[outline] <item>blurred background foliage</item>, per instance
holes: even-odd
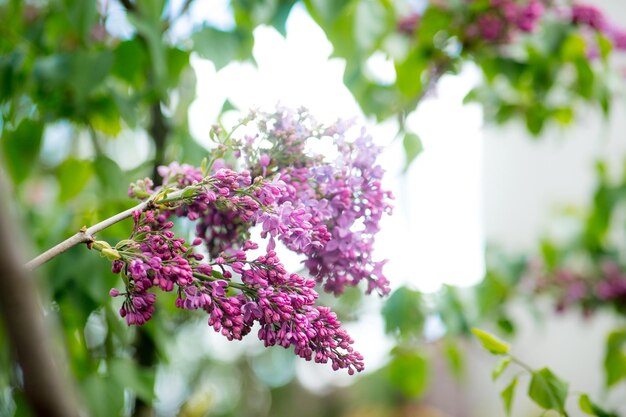
[[[509,336],[517,327],[509,312],[510,300],[521,300],[535,310],[536,293],[546,294],[560,309],[577,306],[586,314],[609,305],[623,315],[626,292],[621,275],[624,239],[610,231],[622,227],[626,177],[615,181],[598,165],[598,184],[591,208],[566,214],[578,230],[566,239],[546,238],[534,253],[514,257],[490,250],[484,280],[473,288],[446,287],[431,295],[402,286],[383,302],[382,315],[394,344],[386,366],[328,394],[311,393],[296,380],[292,355],[281,350],[265,350],[245,345],[229,353],[193,349],[199,331],[208,332],[203,319],[190,313],[166,314],[175,307],[171,299],[160,306],[161,313],[141,329],[126,328],[107,292],[118,280],[99,258],[79,246],[38,270],[46,313],[57,320],[62,333],[57,342],[64,349],[84,405],[96,417],[133,415],[228,416],[294,415],[311,416],[438,416],[417,400],[425,394],[433,380],[447,373],[464,380],[464,350],[471,327],[481,323]],[[125,189],[132,180],[155,175],[156,166],[176,160],[197,165],[210,151],[190,135],[187,112],[196,95],[196,77],[189,58],[195,56],[211,60],[217,70],[234,61],[253,61],[254,29],[267,24],[285,35],[288,15],[297,2],[290,0],[231,0],[229,9],[236,25],[229,31],[206,22],[189,29],[188,37],[173,33],[172,28],[193,10],[193,1],[138,0],[106,1],[59,0],[41,1],[4,0],[0,2],[0,117],[2,162],[14,185],[11,195],[32,245],[29,254],[35,254],[91,223],[129,207]],[[508,44],[471,41],[466,35],[467,20],[490,9],[489,1],[416,3],[387,0],[304,0],[303,5],[334,45],[333,56],[346,60],[344,81],[365,114],[379,121],[395,118],[409,163],[422,151],[418,137],[403,126],[406,116],[434,90],[440,76],[460,72],[467,62],[479,68],[483,78],[466,99],[483,105],[487,122],[502,123],[520,117],[531,134],[538,135],[550,124],[568,125],[579,111],[598,106],[607,116],[621,79],[609,71],[615,45],[600,31],[593,36],[600,48],[598,57],[591,59],[579,25],[549,16],[537,32],[521,35]],[[1,338],[0,415],[29,416],[22,394],[19,372],[11,362],[5,337]],[[612,386],[626,377],[625,330],[617,330],[609,339],[607,384]],[[349,292],[334,303],[345,321],[356,319],[361,303],[359,292]],[[371,70],[373,60],[381,58],[394,69],[394,80],[379,79]],[[103,239],[115,241],[127,238],[129,223],[119,223],[100,234]],[[111,10],[126,19],[128,30],[111,34]],[[608,280],[616,284],[605,292],[594,290]],[[434,321],[440,329],[434,337],[425,328]],[[228,100],[221,109],[232,110]]]

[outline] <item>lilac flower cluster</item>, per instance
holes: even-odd
[[[604,35],[611,40],[615,48],[622,51],[626,50],[626,31],[610,23],[603,12],[598,8],[592,5],[582,4],[574,4],[571,9],[570,19],[573,24],[591,29],[593,32],[600,33]]]
[[[192,246],[184,246],[184,239],[177,238],[171,230],[172,224],[164,213],[157,215],[154,211],[133,212],[135,222],[133,233],[129,239],[119,243],[115,249],[120,258],[113,261],[112,272],[122,274],[127,291],[111,290],[109,295],[125,297],[119,314],[131,325],[142,325],[150,319],[154,311],[157,290],[168,292],[176,291],[178,295],[176,302],[178,308],[189,310],[201,309],[207,312],[209,325],[229,339],[239,340],[250,332],[255,322],[260,324],[258,336],[266,346],[294,347],[295,353],[302,358],[320,363],[331,363],[334,370],[347,369],[350,374],[364,369],[363,357],[351,347],[353,342],[335,315],[327,308],[315,305],[318,295],[314,289],[315,283],[296,274],[288,274],[272,250],[250,261],[246,252],[251,249],[257,249],[258,245],[249,241],[244,242],[243,248],[231,254],[224,253],[209,262],[202,262],[204,255],[193,252],[193,247],[201,244],[202,240],[197,237]],[[234,276],[239,276],[241,282],[233,281]]]
[[[509,43],[519,31],[529,33],[535,30],[539,21],[544,14],[546,8],[544,0],[490,0],[489,4],[481,7],[475,7],[476,0],[470,0],[464,4],[464,8],[461,14],[463,21],[461,27],[464,32],[460,34],[463,41],[467,43],[485,42],[491,44],[498,44]],[[413,13],[398,20],[398,30],[403,33],[410,34],[415,32],[421,20],[420,14]],[[449,10],[449,5],[444,2],[433,2],[431,7],[437,7],[443,10]]]
[[[592,5],[576,3],[570,6],[560,6],[556,3],[543,0],[489,0],[488,4],[479,5],[477,0],[470,0],[463,3],[454,18],[459,32],[454,34],[460,39],[464,45],[484,43],[498,45],[511,43],[518,34],[535,32],[541,20],[548,14],[582,28],[588,28],[597,33],[601,33],[611,40],[614,46],[619,50],[626,50],[626,31],[612,25],[600,9]],[[411,35],[417,30],[422,17],[416,12],[399,19],[397,26],[399,32]],[[433,1],[429,7],[434,7],[454,13],[454,7],[443,1]],[[590,44],[596,41],[588,36]]]
[[[349,124],[339,123],[329,127],[320,126],[303,110],[296,112],[280,109],[272,114],[258,113],[246,120],[255,120],[256,133],[232,142],[233,151],[244,161],[244,168],[237,172],[227,168],[221,163],[202,169],[175,163],[158,169],[164,184],[156,189],[148,179],[131,184],[128,195],[148,201],[148,210],[134,213],[134,234],[113,249],[113,270],[124,278],[126,291],[111,290],[111,295],[125,297],[120,313],[129,324],[144,324],[153,314],[157,290],[177,293],[176,306],[182,309],[207,311],[210,326],[230,340],[238,340],[250,333],[256,322],[259,326],[258,337],[268,346],[293,347],[298,356],[321,363],[331,362],[333,369],[347,369],[350,374],[363,369],[363,357],[351,347],[353,342],[331,310],[317,305],[316,281],[323,282],[326,290],[340,294],[346,285],[355,285],[364,280],[368,283],[367,292],[389,293],[388,282],[381,270],[385,262],[372,260],[372,247],[382,216],[391,210],[391,194],[383,189],[381,183],[383,169],[375,163],[379,150],[362,130],[354,140],[347,140]],[[290,250],[305,256],[305,264],[314,279],[287,272],[273,251],[278,240]],[[172,232],[172,217],[185,218],[196,223],[196,237],[190,247]],[[331,138],[339,158],[328,162],[323,155],[307,152],[309,141]],[[259,247],[250,239],[252,226],[259,226],[261,237],[267,241],[266,255],[251,258],[250,251]],[[207,246],[208,258],[193,249],[201,245]]]
[[[519,1],[511,0],[491,0],[491,7],[490,7],[476,16],[475,22],[469,24],[467,31],[468,38],[479,38],[488,43],[509,43],[517,32],[532,32],[535,30],[537,23],[545,11],[545,7],[542,1],[538,0]]]
[[[157,287],[166,292],[172,291],[175,286],[185,286],[190,284],[193,280],[190,264],[192,260],[201,259],[201,255],[195,254],[184,245],[184,239],[176,238],[171,229],[174,223],[167,221],[167,215],[159,215],[156,219],[154,211],[148,211],[143,214],[136,210],[133,214],[134,224],[133,233],[128,240],[120,242],[115,248],[122,258],[113,261],[112,268],[112,273],[121,273],[126,279],[126,287],[125,300],[120,311],[121,316],[125,318],[128,324],[142,325],[152,317],[156,295],[147,291],[153,287]],[[119,290],[111,289],[111,296],[120,295]]]
[[[613,261],[607,260],[601,263],[599,271],[583,273],[562,267],[550,272],[544,271],[540,264],[532,265],[529,269],[530,278],[535,284],[535,290],[539,293],[548,293],[556,298],[556,311],[562,311],[575,306],[581,307],[583,312],[587,315],[600,306],[612,305],[620,311],[626,311],[626,271]]]
[[[367,282],[367,293],[375,291],[382,295],[389,293],[389,283],[382,270],[385,261],[375,261],[372,254],[374,241],[382,216],[391,212],[392,193],[383,189],[381,182],[384,170],[375,162],[380,150],[363,130],[357,131],[353,140],[348,139],[352,124],[348,122],[340,122],[328,127],[319,125],[305,111],[293,112],[280,108],[273,114],[260,113],[256,118],[260,133],[240,142],[239,151],[252,172],[279,175],[284,187],[278,201],[280,209],[260,216],[259,221],[263,226],[263,234],[278,239],[293,251],[306,256],[305,265],[318,282],[323,283],[326,291],[341,294],[345,287],[358,285],[362,281]],[[305,152],[307,144],[329,137],[334,145],[327,151],[339,155],[333,160],[325,160],[322,155]],[[286,228],[278,225],[293,225]]]

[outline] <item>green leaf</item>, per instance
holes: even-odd
[[[70,54],[70,73],[65,75],[67,81],[72,88],[75,98],[75,102],[80,105],[83,104],[92,91],[98,87],[104,80],[113,64],[114,57],[112,51],[107,50],[103,51],[81,51]]]
[[[228,111],[235,110],[239,109],[228,99],[225,99],[223,103],[220,112],[220,114],[222,114]]]
[[[543,262],[549,271],[555,270],[553,269],[557,267],[560,259],[560,254],[556,245],[552,242],[546,239],[541,241],[540,248]]]
[[[97,7],[97,3],[92,1],[72,0],[66,0],[67,8],[71,24],[75,27],[77,31],[81,36],[84,42],[88,42],[94,25],[97,21],[98,16]]]
[[[505,302],[509,292],[509,286],[505,280],[498,274],[493,271],[487,271],[487,272],[482,282],[477,286],[475,291],[480,317],[490,316],[494,313],[500,311],[504,302]]]
[[[70,158],[63,162],[58,168],[57,173],[60,189],[59,199],[61,202],[65,202],[71,199],[80,193],[89,181],[92,175],[92,167],[89,161],[81,160]]]
[[[80,384],[83,395],[87,402],[91,411],[91,415],[95,417],[108,417],[121,415],[124,404],[124,386],[110,377],[104,377],[93,374]]]
[[[428,386],[430,375],[430,369],[428,359],[419,353],[412,352],[410,353],[397,353],[388,366],[388,376],[391,383],[397,388],[407,397],[411,398],[418,397],[423,394]]]
[[[116,136],[120,133],[122,128],[121,123],[121,115],[116,102],[109,96],[103,96],[93,100],[90,104],[89,122],[94,129],[110,136]]]
[[[590,415],[594,416],[595,414],[593,410],[593,407],[588,395],[584,394],[579,397],[579,406],[581,410],[582,411]]]
[[[168,76],[167,77],[168,83],[168,87],[174,87],[178,85],[182,73],[185,68],[189,67],[189,52],[176,48],[168,48],[166,51],[166,56]]]
[[[601,56],[603,60],[607,60],[613,48],[613,44],[609,38],[600,32],[596,32],[596,42]]]
[[[456,343],[455,343],[450,339],[448,339],[445,344],[444,353],[448,366],[454,376],[459,379],[463,376],[465,367],[464,366],[464,360],[463,355]]]
[[[106,196],[113,198],[119,198],[124,196],[123,190],[128,183],[127,179],[118,164],[108,157],[101,155],[96,158],[93,165],[96,174]]]
[[[512,407],[512,404],[518,379],[516,376],[512,380],[506,388],[502,391],[500,395],[502,399],[506,415],[510,415]]]
[[[25,71],[26,57],[26,53],[18,48],[9,53],[3,53],[0,57],[0,79],[3,87],[0,91],[0,102],[9,98],[18,91],[25,85],[25,79],[26,75]]]
[[[528,393],[529,397],[538,405],[546,409],[555,410],[565,414],[565,402],[568,392],[568,384],[560,379],[547,368],[532,372],[532,378],[529,386]]]
[[[589,100],[593,98],[594,89],[595,75],[591,66],[590,62],[585,58],[580,58],[575,61],[575,66],[577,77],[576,92],[582,97]]]
[[[581,35],[577,33],[573,33],[567,37],[565,41],[562,46],[561,52],[561,56],[564,60],[569,61],[573,61],[579,58],[585,58],[587,48],[585,39]]]
[[[271,19],[271,24],[283,37],[286,36],[286,22],[293,7],[295,2],[291,0],[281,0],[277,6],[275,11]]]
[[[154,83],[157,93],[164,94],[167,77],[166,47],[163,38],[161,28],[162,26],[156,12],[161,7],[157,5],[150,10],[154,10],[154,15],[131,13],[126,15],[129,21],[145,39],[148,49]],[[149,2],[144,2],[141,4],[155,3],[151,1]]]
[[[350,3],[354,3],[350,0],[305,0],[305,4],[309,12],[314,18],[323,27],[331,26],[338,19],[347,13],[345,9]]]
[[[423,75],[429,66],[430,61],[422,55],[421,51],[415,50],[413,53],[409,54],[405,60],[401,62],[396,62],[395,66],[396,76],[396,85],[399,91],[407,98],[412,99],[422,94],[425,87],[422,78]]]
[[[467,315],[468,307],[463,302],[459,294],[458,288],[450,285],[444,285],[440,291],[436,300],[437,304],[435,308],[444,324],[449,334],[468,334],[471,329]]]
[[[421,293],[410,289],[406,287],[402,287],[391,294],[382,309],[382,314],[385,321],[385,330],[387,333],[394,334],[400,337],[420,336],[422,331],[425,317],[422,307],[423,302]]]
[[[251,58],[253,39],[249,33],[234,31],[223,31],[210,27],[206,26],[192,35],[194,50],[203,58],[211,60],[214,64],[217,71],[236,60],[245,60]]]
[[[407,133],[404,137],[403,141],[403,145],[405,154],[405,164],[404,171],[406,172],[410,166],[417,156],[422,152],[423,148],[422,142],[419,137],[415,134],[411,133]]]
[[[501,359],[498,363],[494,368],[492,372],[492,378],[494,381],[497,380],[508,367],[512,361],[512,358],[508,357],[504,357],[506,358]]]
[[[31,120],[25,118],[14,131],[5,130],[2,139],[2,149],[4,156],[4,161],[8,171],[16,184],[23,182],[28,176],[38,157],[42,141],[43,127],[41,123]]]
[[[110,368],[110,373],[113,379],[120,385],[130,389],[137,396],[148,403],[155,399],[154,387],[155,379],[155,375],[154,370],[141,368],[134,362],[129,359],[123,359],[112,359],[109,364]]]
[[[439,33],[448,31],[452,26],[453,15],[449,10],[443,7],[428,7],[421,18],[419,26],[416,33],[418,44],[422,46],[427,45],[432,45],[435,37]]]
[[[611,332],[608,337],[604,362],[604,366],[606,377],[606,383],[607,387],[611,387],[626,378],[626,355],[624,352],[623,348],[626,341],[626,329]]]
[[[599,417],[618,417],[618,415],[614,413],[606,411],[600,407],[596,404],[592,402],[587,394],[582,394],[579,398],[579,406],[582,411],[589,415]]]
[[[500,355],[505,354],[510,350],[510,345],[502,341],[495,336],[489,333],[477,328],[472,328],[471,330],[474,335],[478,338],[483,347],[491,353],[496,355]]]
[[[525,113],[525,119],[527,128],[530,133],[534,136],[538,136],[542,131],[546,121],[546,111],[544,107],[540,105],[536,105],[527,109]]]
[[[556,121],[562,125],[566,126],[571,124],[574,119],[574,110],[570,107],[558,107],[551,111],[553,117]]]
[[[112,68],[112,74],[134,86],[139,86],[145,78],[149,58],[146,50],[138,39],[134,38],[120,43],[114,51],[114,60]]]

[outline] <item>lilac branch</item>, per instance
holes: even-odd
[[[168,194],[161,192],[156,193],[154,197],[126,210],[116,214],[96,224],[89,227],[84,227],[78,232],[72,236],[37,256],[25,264],[26,270],[33,270],[39,267],[73,247],[83,243],[92,243],[95,239],[95,234],[111,226],[132,216],[133,211],[142,211],[158,203],[165,202],[169,203],[179,201],[186,191],[195,189],[203,183],[198,183]]]

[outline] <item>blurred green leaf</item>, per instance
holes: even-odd
[[[462,378],[464,374],[465,366],[463,354],[456,343],[451,339],[447,339],[445,343],[443,352],[447,363],[449,368],[454,376],[458,379]]]
[[[406,172],[409,168],[412,163],[416,158],[423,150],[423,146],[421,141],[419,137],[415,134],[411,133],[407,133],[404,137],[403,141],[403,145],[405,154],[405,164],[404,171]]]
[[[492,378],[494,381],[497,380],[508,367],[512,361],[512,358],[508,357],[504,357],[506,358],[502,358],[494,368],[492,372]]]
[[[385,321],[385,330],[387,333],[394,334],[400,337],[419,337],[422,332],[425,316],[421,306],[423,302],[421,293],[410,289],[406,287],[402,287],[392,293],[383,307],[382,314]]]
[[[106,156],[100,155],[95,160],[93,165],[95,173],[97,174],[100,183],[105,191],[105,194],[111,198],[124,198],[127,196],[124,190],[128,185],[128,181],[124,174],[116,162]]]
[[[587,394],[582,394],[579,398],[579,406],[581,410],[587,414],[598,417],[619,417],[617,414],[610,412],[604,410],[596,404],[592,402]]]
[[[75,0],[64,0],[65,6],[67,9],[69,20],[76,29],[84,42],[89,42],[94,25],[96,24],[98,15],[97,10],[97,2],[93,1]]]
[[[543,239],[540,245],[542,260],[547,269],[550,271],[554,270],[557,266],[559,262],[560,253],[558,249],[553,242]]]
[[[225,99],[223,103],[220,112],[220,114],[222,114],[228,111],[237,110],[237,108],[229,99]]]
[[[509,286],[500,275],[493,271],[487,271],[483,281],[476,286],[476,300],[480,316],[484,317],[493,313],[501,309],[509,293]]]
[[[89,161],[81,160],[71,158],[64,161],[57,169],[57,176],[60,188],[59,201],[65,202],[77,196],[84,188],[91,178],[92,174],[92,166]]]
[[[121,415],[124,404],[124,385],[112,378],[94,374],[81,383],[81,389],[91,411],[91,415],[95,417],[109,417]]]
[[[562,58],[567,61],[574,61],[577,59],[586,57],[587,45],[585,40],[579,33],[573,33],[568,36],[563,44],[562,48],[561,53]]]
[[[181,75],[184,69],[189,68],[189,52],[176,48],[166,48],[166,56],[168,75],[168,87],[174,87],[178,85]]]
[[[568,393],[568,384],[560,379],[547,368],[542,368],[541,370],[533,372],[528,391],[529,397],[538,405],[546,409],[555,410],[565,414],[565,403]]]
[[[578,94],[582,97],[589,100],[593,98],[594,88],[595,75],[591,66],[590,62],[585,58],[580,58],[575,61],[575,66],[577,77],[577,81],[576,90]]]
[[[110,368],[109,372],[112,378],[120,385],[129,389],[140,398],[150,404],[156,398],[154,392],[155,374],[154,370],[142,368],[130,359],[117,358],[110,361],[109,364]]]
[[[448,12],[445,8],[436,6],[434,7],[428,7],[421,17],[420,24],[416,33],[418,44],[422,46],[427,45],[432,45],[435,38],[438,33],[446,30],[452,26],[452,14]]]
[[[496,355],[500,355],[505,354],[510,350],[510,345],[509,345],[498,338],[496,336],[477,328],[472,328],[471,330],[474,335],[478,338],[483,347],[491,353]]]
[[[505,316],[500,316],[496,321],[497,328],[502,332],[508,335],[513,335],[515,331],[515,323],[507,317]]]
[[[5,163],[9,173],[17,185],[23,182],[27,177],[34,166],[39,154],[42,141],[43,126],[40,122],[28,119],[24,119],[14,131],[4,129],[2,140],[2,149],[4,156]]]
[[[271,24],[282,36],[286,36],[286,22],[293,7],[296,1],[288,0],[280,0],[271,19]]]
[[[423,56],[421,50],[414,50],[404,61],[395,63],[396,79],[396,85],[398,89],[405,97],[413,99],[415,97],[423,93],[425,88],[423,77],[429,67],[430,62],[427,57]]]
[[[606,349],[604,361],[604,367],[606,378],[606,383],[607,387],[611,387],[626,378],[626,355],[624,352],[624,345],[626,342],[626,330],[621,329],[611,332],[607,339]]]
[[[525,118],[527,128],[530,133],[534,136],[538,136],[542,132],[546,119],[547,113],[544,107],[538,104],[526,109]]]
[[[114,51],[114,60],[111,72],[116,76],[126,81],[130,84],[136,86],[140,85],[145,77],[145,70],[149,61],[148,55],[140,40],[135,38],[126,41],[120,42]]]
[[[162,38],[162,24],[159,17],[161,13],[156,11],[161,9],[160,0],[145,0],[142,7],[151,11],[146,14],[131,13],[127,14],[128,19],[147,43],[153,79],[153,83],[157,93],[164,96],[166,87],[167,75],[166,48]]]
[[[75,95],[75,99],[78,104],[83,104],[88,95],[103,82],[113,64],[113,52],[106,50],[102,51],[79,51],[71,54],[70,63],[71,61],[70,73],[65,75],[67,81],[72,88]]]
[[[121,116],[117,104],[110,96],[102,96],[90,102],[90,109],[89,122],[92,127],[96,130],[110,136],[116,136],[122,131]]]
[[[211,60],[214,64],[217,70],[219,70],[235,60],[245,60],[251,58],[253,39],[251,34],[237,31],[223,31],[207,26],[206,26],[193,34],[192,38],[194,46],[194,50],[203,58]]]
[[[506,415],[509,416],[511,412],[515,391],[518,380],[517,376],[511,380],[511,381],[500,394],[502,399]]]
[[[9,53],[3,54],[0,55],[0,84],[3,88],[0,88],[0,102],[6,100],[22,88],[24,87],[26,75],[25,73],[26,59],[26,55],[24,51],[16,48]]]
[[[409,353],[396,353],[388,366],[388,375],[391,383],[407,397],[412,398],[421,396],[427,389],[430,378],[430,369],[428,359],[424,356],[416,352]]]
[[[600,55],[603,60],[607,60],[609,56],[613,49],[613,44],[611,40],[606,36],[600,32],[596,32],[596,41]]]
[[[468,334],[471,330],[468,317],[467,316],[469,309],[463,302],[459,294],[458,288],[450,285],[444,285],[438,295],[436,310],[444,323],[448,333],[457,335]]]
[[[552,110],[552,117],[560,124],[565,126],[569,125],[573,122],[574,118],[574,110],[570,107],[559,107]]]
[[[346,15],[345,8],[351,3],[355,3],[350,0],[304,0],[307,8],[313,17],[319,22],[322,27],[332,26],[340,16]]]

